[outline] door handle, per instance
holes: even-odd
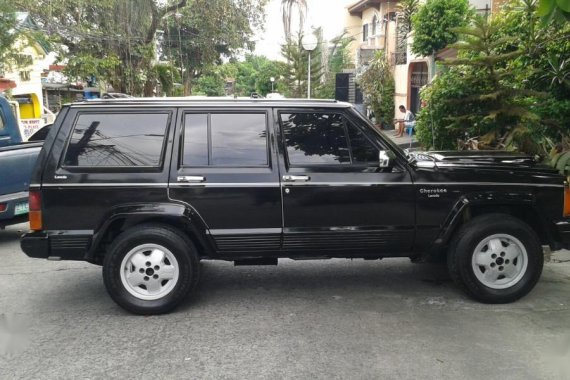
[[[305,182],[310,180],[310,177],[305,175],[285,175],[282,177],[284,182]]]
[[[178,176],[177,179],[178,182],[195,183],[203,182],[207,179],[203,176]]]

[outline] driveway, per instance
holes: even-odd
[[[226,262],[205,262],[201,282],[196,294],[172,314],[148,317],[130,315],[115,305],[105,291],[99,267],[81,262],[53,262],[29,259],[19,249],[18,230],[27,226],[17,225],[0,232],[0,379],[112,378],[167,379],[502,379],[570,378],[570,263],[547,263],[541,280],[533,292],[521,301],[507,305],[484,305],[471,301],[450,282],[443,267],[413,264],[408,259],[302,261],[283,260],[277,267],[236,267]]]

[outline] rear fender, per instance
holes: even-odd
[[[175,226],[190,237],[193,241],[202,251],[202,255],[210,256],[214,252],[213,245],[208,233],[208,228],[198,213],[192,208],[182,204],[172,203],[153,203],[151,204],[131,204],[114,207],[102,220],[100,224],[94,231],[92,243],[89,250],[86,254],[85,259],[90,262],[96,262],[97,254],[102,251],[103,245],[111,238],[119,232],[143,223],[161,223]]]

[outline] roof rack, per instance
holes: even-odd
[[[342,102],[332,99],[315,99],[293,98],[277,99],[255,98],[240,98],[236,99],[232,97],[214,97],[192,96],[190,97],[155,97],[99,99],[86,100],[68,104],[76,106],[89,105],[147,105],[151,104],[162,105],[208,104],[206,103],[219,104],[234,104],[251,105],[260,104],[283,105],[316,106],[320,105],[324,106],[329,105],[350,106],[349,103]]]

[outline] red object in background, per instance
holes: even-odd
[[[15,82],[5,78],[0,78],[0,91],[4,91],[8,89],[14,88],[16,87],[16,83]]]

